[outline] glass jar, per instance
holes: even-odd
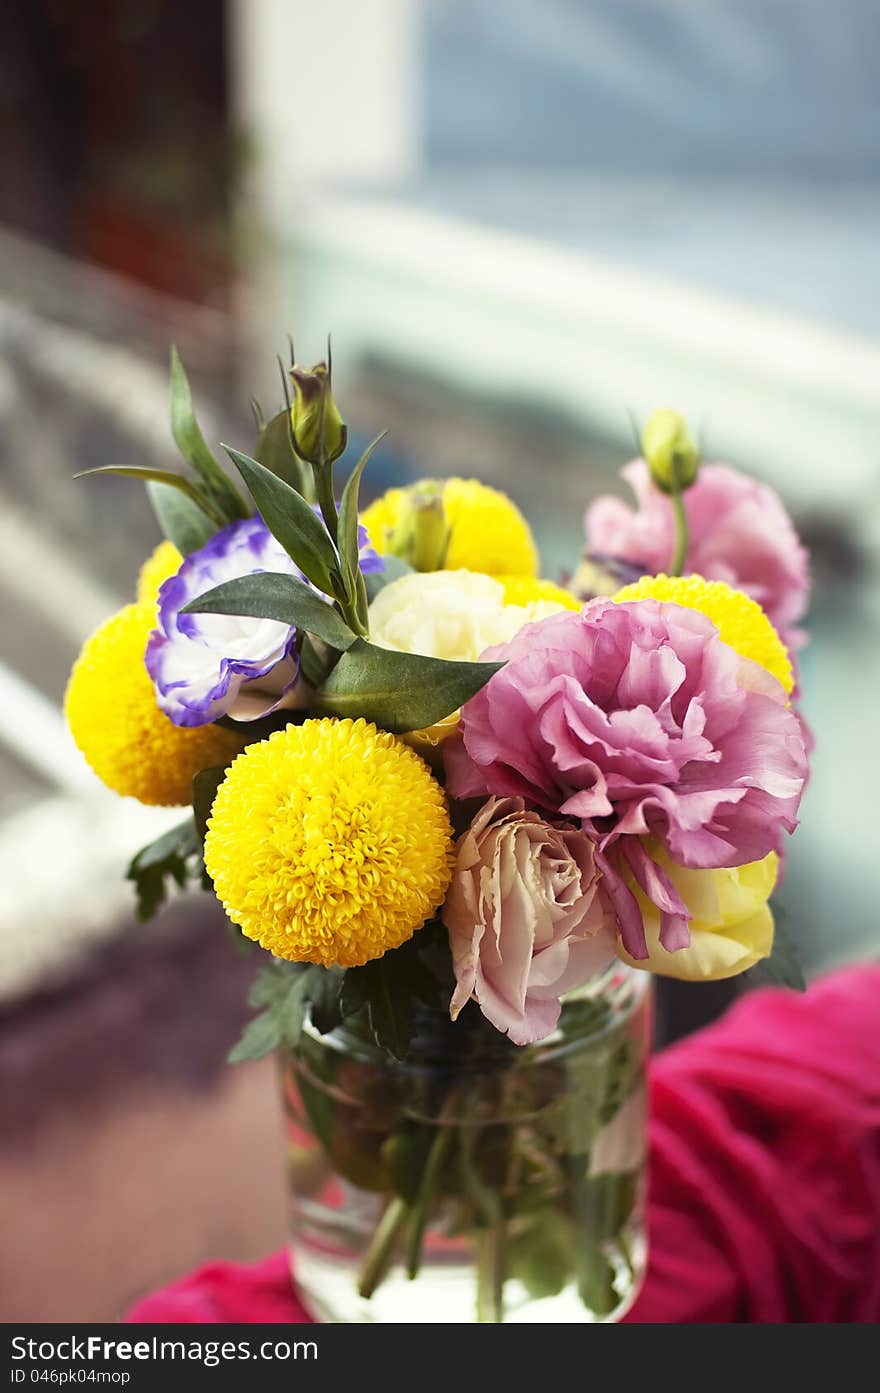
[[[515,1047],[469,1006],[454,1025],[441,1013],[424,1015],[405,1063],[393,1059],[355,1031],[343,1026],[323,1036],[309,1026],[283,1064],[292,1218],[292,1262],[299,1295],[316,1320],[339,1322],[582,1322],[619,1320],[633,1302],[644,1272],[646,1249],[643,1218],[646,1138],[645,1064],[650,1040],[649,975],[617,964],[566,1000],[554,1035],[528,1048]]]

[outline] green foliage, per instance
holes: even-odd
[[[226,475],[209,448],[198,425],[194,412],[189,382],[176,348],[172,346],[170,369],[171,403],[171,428],[174,439],[185,461],[193,470],[199,479],[203,497],[211,502],[225,521],[248,517],[249,511],[241,495]]]
[[[225,778],[226,770],[223,766],[212,766],[196,773],[192,782],[192,795],[194,820],[200,846],[203,846],[207,830],[207,825],[218,788]]]
[[[309,498],[310,484],[307,471],[295,450],[289,408],[285,407],[262,426],[254,451],[254,459],[260,464],[305,497]]]
[[[275,620],[312,634],[338,650],[346,650],[355,640],[356,636],[348,627],[335,608],[297,577],[279,572],[260,572],[227,581],[192,600],[182,609],[182,613],[213,613]]]
[[[193,818],[189,817],[177,827],[171,829],[138,852],[127,869],[126,878],[133,882],[136,888],[138,917],[142,922],[151,919],[166,902],[171,883],[183,888],[191,881],[198,881],[202,875],[201,844]]]
[[[147,492],[156,517],[164,536],[176,546],[184,557],[199,549],[213,536],[216,530],[215,524],[192,497],[178,487],[152,480],[146,482]]]
[[[298,1043],[309,1005],[310,994],[314,984],[314,975],[325,970],[308,964],[279,963],[274,960],[262,968],[253,985],[249,998],[250,1005],[263,1009],[246,1027],[241,1038],[228,1055],[229,1063],[235,1063],[262,1057],[282,1045],[292,1048]]]
[[[328,677],[318,697],[318,705],[324,713],[344,717],[362,717],[395,734],[427,727],[449,715],[476,694],[503,664],[450,661],[381,648],[359,638],[343,655]]]
[[[445,931],[442,926],[432,922],[417,931],[407,943],[361,966],[347,969],[341,979],[340,1010],[344,1021],[361,1015],[376,1045],[397,1059],[406,1058],[414,1033],[419,1009],[441,1010],[448,1005],[452,990],[451,965],[448,948],[442,956],[436,953],[437,934],[445,940]]]
[[[241,474],[259,512],[269,529],[303,574],[321,591],[337,599],[345,599],[332,584],[331,575],[338,570],[336,550],[326,528],[300,493],[265,467],[239,451],[227,447],[227,452]]]
[[[116,465],[108,465],[82,471],[74,475],[75,480],[96,475],[113,475],[137,479],[147,483],[155,483],[177,490],[202,511],[213,523],[213,532],[223,526],[228,519],[223,516],[212,500],[208,499],[195,483],[184,476],[168,470],[136,466]]]
[[[146,484],[155,513],[165,535],[185,555],[201,546],[218,530],[230,522],[251,515],[247,503],[217,462],[205,441],[194,414],[189,383],[176,349],[171,350],[171,419],[172,433],[185,462],[193,472],[194,478],[167,470],[137,466],[112,465],[84,471],[73,477],[80,478],[95,474],[113,474],[141,480]]]
[[[376,437],[362,454],[351,472],[342,493],[338,521],[338,546],[342,567],[342,573],[348,596],[349,602],[354,604],[363,632],[367,632],[367,612],[368,598],[364,580],[360,572],[358,534],[359,487],[364,468],[386,433],[382,432]]]

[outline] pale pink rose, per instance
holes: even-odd
[[[683,494],[689,534],[684,570],[712,580],[722,580],[748,594],[761,605],[789,648],[798,649],[805,639],[798,626],[806,611],[810,591],[808,556],[779,497],[771,488],[724,464],[702,464],[696,483]],[[671,500],[652,481],[644,459],[628,462],[620,472],[635,493],[636,508],[611,495],[597,498],[588,508],[585,521],[588,551],[635,564],[649,574],[669,570],[675,547],[675,526]]]
[[[458,843],[455,871],[442,916],[449,932],[457,984],[449,1009],[454,1020],[469,999],[474,998],[489,1021],[520,1046],[549,1036],[558,1022],[563,994],[581,985],[612,962],[615,952],[615,926],[598,893],[599,874],[590,837],[575,827],[545,821],[535,812],[527,811],[522,797],[489,798]]]

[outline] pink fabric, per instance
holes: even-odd
[[[842,969],[814,985],[804,997],[769,989],[749,995],[720,1022],[658,1056],[652,1067],[650,1264],[644,1289],[628,1319],[637,1322],[869,1322],[880,1321],[880,966]],[[286,1255],[278,1254],[253,1267],[214,1262],[142,1301],[129,1313],[131,1322],[303,1322],[309,1319],[290,1287]]]

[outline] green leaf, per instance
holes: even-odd
[[[235,578],[220,585],[191,601],[182,609],[182,613],[213,613],[275,620],[312,634],[339,650],[346,650],[356,638],[334,608],[297,577],[278,572],[262,572]]]
[[[301,571],[324,593],[332,594],[331,573],[337,565],[336,551],[324,526],[302,495],[255,460],[229,447],[225,447],[242,476],[261,516],[270,530]]]
[[[262,427],[254,452],[254,459],[305,497],[309,490],[309,483],[303,463],[297,455],[294,448],[289,409],[285,408]]]
[[[226,774],[226,768],[213,766],[200,771],[193,777],[192,786],[194,822],[200,845],[204,845],[208,821],[218,789]]]
[[[383,565],[383,572],[372,572],[364,576],[364,580],[368,599],[370,603],[385,586],[398,579],[413,572],[413,568],[401,558],[389,553],[382,557]]]
[[[173,488],[183,494],[208,515],[216,528],[223,526],[227,520],[210,500],[206,498],[194,483],[183,476],[167,470],[135,466],[109,465],[82,471],[74,475],[75,479],[108,474],[138,479],[147,482],[153,482]]]
[[[340,557],[342,561],[350,599],[356,599],[356,585],[359,572],[358,515],[360,481],[365,467],[378,445],[388,432],[382,431],[370,444],[363,453],[352,470],[344,487],[339,508],[338,540]]]
[[[450,661],[381,648],[359,638],[339,660],[317,697],[317,703],[323,712],[342,717],[363,717],[392,732],[401,733],[429,726],[454,712],[467,701],[502,667],[503,663]]]
[[[394,960],[399,950],[359,967],[347,969],[343,980],[340,1004],[343,1017],[358,1014],[362,1009],[367,1011],[370,1029],[377,1045],[397,1059],[404,1059],[415,1029],[414,1001],[406,990],[400,990]]]
[[[216,504],[224,523],[249,516],[247,507],[239,492],[226,475],[206,443],[195,417],[188,379],[176,348],[172,345],[170,368],[171,402],[171,427],[173,436],[184,459],[194,470],[202,482],[205,494]]]
[[[200,845],[193,819],[189,817],[184,822],[168,831],[137,853],[126,870],[126,878],[134,883],[137,896],[137,915],[142,922],[151,919],[164,904],[170,891],[169,880],[183,889],[190,879],[199,878]]]
[[[343,977],[343,970],[337,967],[315,969],[311,975],[311,989],[310,1012],[311,1021],[318,1033],[325,1034],[339,1026],[342,1021],[340,1005],[340,993]]]
[[[277,1048],[281,1042],[281,1027],[276,1015],[266,1011],[249,1022],[236,1045],[229,1052],[227,1058],[229,1063],[236,1063],[263,1057]]]
[[[769,985],[785,987],[800,992],[806,991],[807,986],[798,950],[793,938],[782,928],[777,918],[771,955],[758,963],[746,973],[752,985]]]
[[[335,651],[327,648],[323,643],[319,646],[306,634],[303,638],[300,648],[300,660],[302,677],[312,688],[318,688],[326,679],[333,666],[337,655]]]
[[[415,1030],[416,1008],[421,1005],[435,1011],[448,1005],[454,983],[450,982],[448,945],[439,978],[431,961],[431,952],[438,936],[447,937],[443,926],[429,923],[415,933],[411,939],[399,948],[361,966],[347,969],[342,978],[339,1007],[344,1020],[364,1013],[376,1044],[396,1058],[404,1058]]]
[[[147,493],[164,536],[173,543],[184,557],[199,549],[208,542],[218,529],[199,505],[190,497],[176,488],[150,479],[146,484]]]
[[[284,964],[272,962],[260,972],[252,987],[249,999],[251,1004],[265,1008],[246,1028],[239,1042],[231,1051],[227,1059],[232,1063],[260,1057],[282,1045],[292,1048],[298,1043],[312,994],[321,983],[316,974],[325,972],[323,968],[300,964]]]

